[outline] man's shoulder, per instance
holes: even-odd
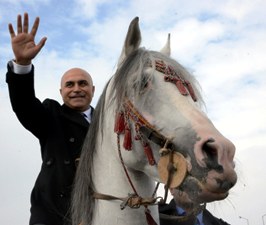
[[[61,111],[62,109],[62,105],[57,101],[53,99],[47,98],[42,102],[42,103],[46,110],[51,111]]]
[[[43,101],[43,104],[55,106],[61,106],[59,102],[53,99],[47,98]]]
[[[204,216],[207,221],[215,221],[215,225],[217,222],[217,224],[222,225],[231,225],[223,220],[223,219],[215,217],[213,214],[206,209],[204,211]]]

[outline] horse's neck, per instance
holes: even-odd
[[[104,130],[108,130],[110,132],[103,132],[103,140],[100,136],[97,140],[102,140],[97,145],[97,153],[95,154],[93,170],[94,184],[96,192],[122,198],[127,197],[129,193],[134,193],[124,172],[122,164],[119,159],[117,142],[115,133],[111,132],[110,126],[113,126],[113,120],[106,118],[107,124],[104,125]],[[120,209],[120,204],[123,203],[119,200],[96,200],[96,205],[94,213],[93,225],[105,224],[116,225],[147,225],[145,216],[144,207],[142,206],[138,209],[132,209],[127,207],[123,210]],[[130,178],[140,197],[151,197],[155,186],[154,182],[144,174],[145,173],[129,170],[128,171]],[[158,221],[158,211],[157,206],[149,207],[151,213],[155,220]],[[108,112],[106,112],[106,116],[108,116]],[[126,151],[122,149],[121,151]]]

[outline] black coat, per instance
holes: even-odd
[[[40,143],[42,162],[41,170],[38,176],[31,194],[31,213],[30,224],[39,223],[43,223],[49,225],[61,225],[68,224],[69,218],[69,211],[71,191],[76,169],[75,159],[79,157],[83,142],[87,132],[89,124],[81,114],[69,108],[65,105],[61,105],[56,101],[47,98],[44,102],[40,102],[35,96],[34,85],[34,67],[29,74],[22,75],[14,74],[9,65],[6,80],[8,84],[11,103],[13,109],[22,125],[38,138]]]
[[[168,215],[178,216],[177,215],[177,213],[175,201],[172,199],[169,204],[159,205],[160,221],[160,225],[194,225],[195,223],[196,218],[190,218],[190,219],[185,221],[179,222],[177,220],[169,218]],[[203,221],[205,225],[230,225],[227,223],[221,219],[219,219],[214,216],[206,209],[204,209],[203,212]]]

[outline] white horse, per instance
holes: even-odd
[[[161,52],[151,51],[140,48],[141,36],[137,16],[130,24],[116,73],[108,82],[97,104],[90,129],[85,141],[77,172],[73,195],[73,204],[72,209],[73,225],[132,225],[159,224],[159,219],[156,192],[155,181],[164,183],[166,190],[170,187],[178,188],[181,194],[187,195],[192,206],[196,209],[201,203],[225,199],[228,195],[229,189],[236,183],[237,177],[235,172],[233,159],[235,152],[235,146],[217,130],[201,109],[202,99],[195,79],[183,67],[170,57],[170,37]]]

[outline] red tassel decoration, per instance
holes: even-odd
[[[118,134],[120,134],[124,132],[125,130],[125,122],[124,113],[122,112],[120,112],[116,114],[114,129],[114,132]]]
[[[144,151],[146,155],[150,165],[155,165],[155,160],[151,149],[148,143],[147,142],[144,146]]]
[[[131,131],[128,125],[126,125],[124,137],[123,147],[127,150],[131,150],[132,148],[132,142],[131,135]]]
[[[150,213],[150,211],[147,207],[145,210],[146,220],[148,225],[157,225],[157,224],[154,220]]]
[[[141,139],[140,135],[137,134],[135,137],[136,142],[137,141]]]
[[[187,96],[188,94],[188,92],[183,83],[181,80],[177,80],[176,85],[178,89],[182,95]]]
[[[190,82],[186,81],[186,84],[189,92],[192,98],[196,103],[197,99],[197,98],[193,89],[192,84],[191,86]]]

